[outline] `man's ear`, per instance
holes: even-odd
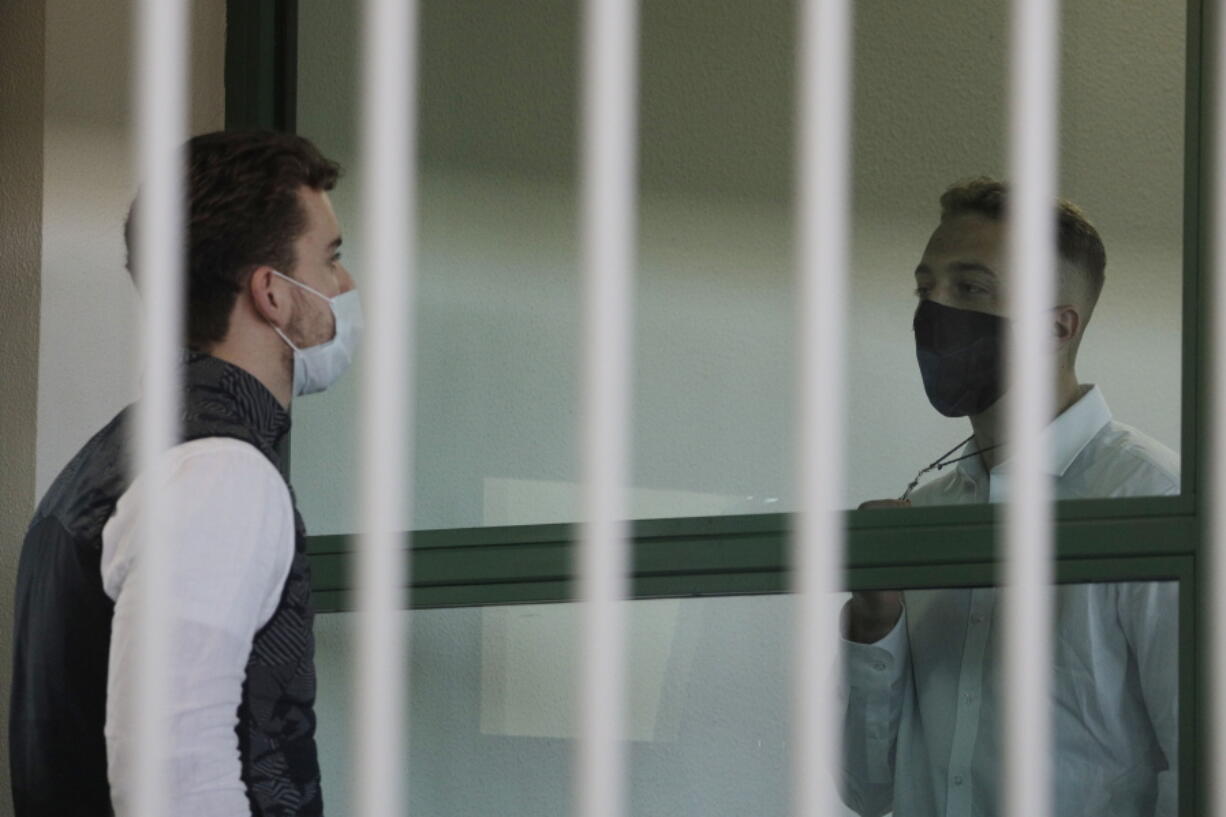
[[[263,265],[254,269],[248,278],[246,288],[254,309],[259,316],[275,326],[285,326],[288,322],[291,310],[290,295],[270,266]]]
[[[1073,305],[1056,306],[1052,311],[1053,327],[1053,337],[1056,342],[1057,348],[1062,349],[1078,338],[1082,327],[1082,320],[1079,312]]]

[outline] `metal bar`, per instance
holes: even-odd
[[[837,768],[840,738],[836,685],[828,657],[838,654],[837,620],[830,615],[829,598],[838,590],[844,555],[844,516],[841,504],[844,457],[843,443],[845,418],[844,325],[848,265],[851,74],[851,11],[847,0],[807,0],[801,5],[798,53],[798,184],[797,251],[799,295],[800,373],[798,482],[801,500],[794,543],[794,588],[797,598],[794,662],[794,710],[797,714],[793,779],[794,813],[800,817],[817,817],[841,812],[837,790],[820,770]]]
[[[416,206],[416,136],[417,4],[409,0],[368,0],[365,7],[363,153],[363,243],[368,271],[364,302],[370,307],[362,397],[362,535],[360,539],[357,618],[359,658],[354,770],[356,797],[354,813],[369,817],[392,817],[403,813],[407,787],[404,757],[409,676],[406,667],[408,630],[404,614],[409,565],[404,555],[411,522],[409,470],[412,420],[410,345],[415,320],[414,289]]]
[[[1203,594],[1209,598],[1210,612],[1206,638],[1210,650],[1207,699],[1209,714],[1206,784],[1208,813],[1220,817],[1226,815],[1226,720],[1226,655],[1226,594],[1219,591],[1226,586],[1226,504],[1221,501],[1226,485],[1226,401],[1226,137],[1222,134],[1226,119],[1226,61],[1221,50],[1226,43],[1226,15],[1218,4],[1214,4],[1209,52],[1212,56],[1217,75],[1209,80],[1215,92],[1209,114],[1213,125],[1211,207],[1211,248],[1210,257],[1212,304],[1208,322],[1211,341],[1209,372],[1209,434],[1208,491],[1202,505],[1208,519],[1206,551],[1208,555],[1209,579]]]
[[[226,130],[267,129],[295,132],[297,87],[297,0],[226,0],[225,86],[226,90],[225,124]]]
[[[624,812],[625,618],[628,586],[627,495],[632,280],[634,270],[637,106],[637,3],[633,0],[588,0],[585,5],[582,119],[582,208],[585,340],[582,405],[583,516],[578,571],[581,624],[581,726],[575,796],[577,813],[585,817],[616,817]]]
[[[138,356],[144,377],[143,395],[135,410],[134,473],[140,475],[139,557],[142,568],[134,574],[140,610],[136,643],[139,671],[134,699],[142,702],[129,729],[135,736],[134,756],[137,773],[132,813],[137,817],[160,817],[169,812],[166,760],[170,753],[169,726],[169,598],[167,578],[173,568],[171,549],[164,547],[173,497],[168,489],[165,453],[177,442],[180,407],[179,356],[183,336],[184,196],[184,159],[182,148],[187,132],[186,116],[188,23],[186,4],[180,0],[142,0],[136,10],[135,96],[137,125],[134,164],[143,183],[137,223],[137,263],[143,303]]]
[[[1050,682],[1053,562],[1052,492],[1042,434],[1054,415],[1054,371],[1047,322],[1054,299],[1054,274],[1057,262],[1054,205],[1056,182],[1056,132],[1059,65],[1057,0],[1017,0],[1013,3],[1011,69],[1010,169],[1013,185],[1009,207],[1009,255],[1013,327],[1007,369],[1012,384],[1006,397],[1011,493],[1005,512],[1004,643],[1003,678],[1005,703],[1003,813],[1012,817],[1039,817],[1052,813],[1051,774]]]
[[[277,45],[274,69],[275,73],[276,129],[292,133],[297,131],[298,51],[298,0],[281,0],[276,7],[275,18]]]

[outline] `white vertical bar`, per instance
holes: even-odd
[[[174,811],[168,808],[165,759],[169,753],[169,599],[167,590],[172,554],[164,545],[169,516],[167,507],[173,500],[166,487],[164,453],[176,442],[181,399],[178,367],[183,335],[184,197],[184,157],[181,149],[186,137],[186,61],[188,42],[186,8],[183,0],[143,0],[134,8],[136,32],[135,84],[137,129],[134,162],[143,185],[137,215],[137,272],[143,300],[139,353],[145,388],[136,408],[134,473],[141,477],[139,536],[142,569],[136,573],[141,614],[136,642],[139,672],[134,725],[137,777],[133,805],[135,817],[160,817]]]
[[[1051,664],[1052,494],[1042,434],[1055,412],[1054,371],[1049,327],[1057,262],[1055,205],[1059,19],[1057,0],[1014,0],[1012,22],[1010,168],[1013,184],[1009,205],[1009,251],[1013,332],[1007,358],[1011,386],[1006,397],[1012,492],[1005,514],[1004,641],[1005,759],[1002,813],[1011,817],[1042,817],[1051,813],[1051,709],[1049,695]]]
[[[1209,115],[1213,124],[1211,158],[1213,170],[1212,188],[1210,194],[1212,246],[1211,259],[1213,303],[1209,321],[1211,343],[1211,363],[1209,415],[1206,419],[1210,430],[1209,467],[1204,471],[1209,477],[1202,506],[1209,517],[1209,580],[1211,665],[1209,696],[1210,713],[1209,758],[1209,815],[1226,817],[1226,592],[1226,525],[1226,443],[1226,52],[1226,16],[1219,4],[1213,4],[1207,19],[1215,24],[1206,53],[1215,56],[1217,72],[1209,81],[1214,82],[1215,97]]]
[[[583,525],[578,564],[578,595],[580,600],[582,669],[580,680],[581,732],[576,780],[576,812],[583,817],[618,817],[624,810],[624,770],[623,721],[625,705],[624,652],[628,559],[626,536],[632,276],[634,271],[637,107],[637,0],[586,0],[584,23],[584,82],[582,106],[582,220],[585,287],[584,321],[585,335],[582,406]]]
[[[406,813],[405,724],[408,682],[406,663],[408,628],[403,625],[408,564],[404,556],[405,532],[410,528],[411,398],[414,301],[416,210],[416,136],[417,4],[411,0],[368,0],[365,6],[362,235],[367,271],[363,300],[369,309],[369,333],[364,349],[365,372],[362,396],[362,528],[357,589],[359,645],[354,774],[357,795],[354,813],[367,817],[394,817]]]
[[[839,588],[844,546],[842,499],[845,407],[844,334],[850,202],[851,10],[847,0],[806,0],[801,4],[798,49],[798,123],[797,252],[799,295],[799,447],[797,467],[801,499],[794,541],[794,585],[797,601],[794,659],[794,706],[797,713],[793,778],[794,813],[800,817],[823,817],[841,812],[836,790],[824,770],[837,768],[840,730],[836,710],[836,679],[830,657],[838,655],[837,620],[829,614],[831,597]]]

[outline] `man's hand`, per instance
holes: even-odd
[[[853,597],[848,606],[847,636],[849,640],[861,643],[873,643],[886,636],[898,622],[902,612],[902,596],[900,591],[894,590],[853,592]],[[884,499],[864,502],[858,507],[862,510],[872,509],[911,507],[911,500]]]
[[[859,506],[858,510],[865,510],[889,508],[894,508],[911,507],[913,503],[908,499],[882,499],[880,500],[873,500],[864,502]]]
[[[899,620],[903,609],[901,592],[896,590],[856,591],[848,605],[847,639],[859,643],[873,643],[882,639],[892,630]]]

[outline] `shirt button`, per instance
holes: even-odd
[[[976,697],[974,693],[966,693],[963,697],[965,702],[969,704],[969,703],[973,703]]]
[[[984,622],[984,615],[975,615],[972,619],[972,623],[978,625]]]
[[[963,785],[964,779],[961,775],[956,775],[953,779],[955,786],[959,786]]]
[[[873,669],[879,672],[884,671],[886,668],[885,662],[877,661],[872,664]]]

